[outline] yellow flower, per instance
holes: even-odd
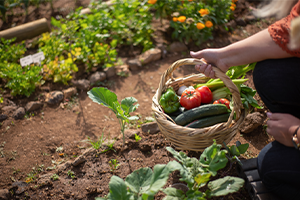
[[[148,0],[148,3],[150,4],[154,4],[158,1],[156,0]]]
[[[178,21],[178,18],[177,17],[173,17],[173,21],[176,22]]]
[[[178,21],[182,23],[185,22],[186,18],[185,16],[180,16],[178,19]]]
[[[197,29],[201,30],[201,29],[205,28],[205,25],[204,24],[199,22],[198,24],[197,22]]]
[[[201,9],[198,11],[202,17],[210,13],[208,9]]]
[[[233,12],[235,9],[235,7],[234,6],[230,6],[230,8]]]
[[[205,24],[205,26],[209,28],[213,26],[213,23],[210,21],[206,21]]]

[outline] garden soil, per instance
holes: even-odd
[[[155,133],[143,132],[141,128],[148,119],[154,117],[151,108],[152,100],[160,81],[161,76],[170,65],[179,59],[190,57],[189,51],[177,53],[169,53],[163,58],[145,66],[141,70],[130,71],[128,77],[118,76],[111,77],[103,84],[116,94],[119,101],[126,97],[135,97],[138,101],[140,107],[133,113],[141,117],[139,122],[127,125],[125,147],[122,147],[121,130],[117,118],[110,109],[92,102],[85,91],[79,90],[75,97],[59,105],[53,106],[44,105],[40,110],[29,114],[22,120],[15,120],[11,118],[4,121],[0,127],[0,189],[9,189],[10,199],[93,199],[98,196],[105,196],[109,191],[108,185],[111,177],[115,175],[124,178],[135,170],[144,167],[152,167],[157,164],[165,164],[174,159],[172,155],[166,151],[165,147],[173,145],[159,132]],[[196,51],[208,47],[221,47],[241,40],[267,27],[274,19],[255,21],[233,26],[228,34],[220,30],[214,34],[214,40],[209,41],[199,47],[189,45],[187,49]],[[273,140],[265,131],[262,125],[250,133],[246,134],[238,133],[229,144],[231,145],[238,141],[242,143],[249,143],[249,150],[239,159],[247,159],[255,157],[265,145]],[[62,0],[54,1],[55,9],[53,13],[44,11],[48,10],[49,4],[42,5],[38,8],[32,8],[33,10],[26,19],[28,21],[45,17],[49,20],[51,16],[61,15],[65,16],[68,11],[80,6],[86,7],[90,1],[79,1]],[[13,97],[6,94],[1,107],[13,104],[24,107],[29,100],[43,100],[45,93],[55,90],[63,90],[69,86],[47,83],[29,98]],[[253,4],[248,1],[239,1],[235,17],[241,21],[245,19],[249,13],[249,6]],[[104,145],[98,150],[93,149],[87,139],[95,141],[103,135],[105,139],[105,144],[115,141],[112,150],[102,153],[108,147]],[[215,199],[251,199],[244,187],[239,192]],[[194,66],[184,66],[174,72],[174,77],[179,77],[195,73]],[[23,18],[17,16],[4,23],[0,23],[1,31],[13,24],[18,25],[24,23]],[[227,167],[218,174],[216,178],[228,175],[237,176],[235,163],[232,168]],[[166,187],[179,182],[179,174],[175,172],[170,175]],[[250,79],[245,83],[254,89],[251,71],[245,77]],[[191,157],[199,157],[201,152],[183,151]],[[116,159],[119,165],[114,171],[109,163],[112,159]],[[167,33],[155,32],[165,41],[171,41],[170,37],[166,37]],[[159,192],[154,199],[160,199],[164,197],[163,193]],[[265,116],[266,108],[259,110],[251,110],[260,112]],[[136,133],[141,139],[138,143],[134,137]],[[58,179],[54,181],[51,177],[58,174]],[[263,105],[257,94],[256,99]],[[122,55],[127,55],[123,50]],[[85,73],[84,78],[89,75]]]

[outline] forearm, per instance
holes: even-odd
[[[292,56],[280,48],[272,39],[269,34],[267,29],[264,30],[256,34],[241,41],[232,44],[223,48],[219,49],[220,53],[218,58],[229,67],[234,66],[256,62],[264,60],[269,59],[283,58],[292,57]]]

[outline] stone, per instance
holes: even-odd
[[[149,123],[143,124],[141,127],[142,131],[146,133],[153,134],[158,133],[160,130],[156,122],[151,122]]]
[[[242,18],[238,18],[235,20],[237,25],[242,26],[246,26],[247,25],[246,21]]]
[[[45,97],[46,97],[45,102],[49,104],[54,105],[60,103],[64,98],[63,92],[59,91],[53,91],[51,92],[46,94]]]
[[[161,50],[158,48],[154,48],[156,49],[151,49],[145,52],[138,57],[140,58],[138,58],[142,65],[145,65],[152,62],[159,60],[161,57]]]
[[[124,132],[125,139],[135,139],[135,134],[139,135],[140,133],[140,131],[135,129],[126,129]],[[118,139],[123,139],[123,135],[121,133],[118,137]]]
[[[265,119],[264,115],[258,112],[253,112],[255,113],[248,114],[244,121],[239,128],[240,132],[245,133],[249,133],[256,129],[257,128],[262,125]]]
[[[27,189],[28,185],[26,182],[21,181],[17,181],[17,182],[12,183],[12,187],[18,188],[17,189],[15,193],[18,195],[21,194]]]
[[[186,45],[184,43],[180,42],[175,42],[171,43],[169,47],[169,51],[173,53],[174,52],[180,52],[187,51],[188,49]]]
[[[31,101],[27,103],[25,107],[26,112],[31,112],[39,109],[43,107],[44,104],[42,102],[36,101]]]
[[[80,164],[85,162],[86,160],[83,156],[82,154],[81,156],[77,157],[72,163],[73,166],[77,166],[80,165]]]
[[[67,89],[62,91],[64,95],[64,99],[69,99],[73,96],[76,95],[77,91],[76,87],[71,87]]]
[[[9,200],[10,198],[10,193],[8,189],[0,189],[0,200]]]
[[[106,74],[106,78],[110,78],[115,76],[116,74],[116,72],[115,67],[108,67],[110,68],[106,68],[103,70]]]
[[[104,72],[100,72],[98,71],[94,73],[90,76],[89,80],[91,85],[93,85],[99,82],[104,82],[102,81],[106,80],[106,73]]]
[[[23,107],[19,107],[16,111],[15,110],[12,116],[14,119],[23,119],[26,113],[25,114],[25,109]]]
[[[123,65],[116,67],[116,71],[117,75],[122,76],[128,76],[128,75],[130,71],[129,69],[129,65]]]
[[[38,180],[37,183],[39,186],[52,185],[52,182],[51,177],[55,174],[51,173],[46,173],[48,174],[40,175]]]
[[[0,114],[0,122],[2,122],[8,118],[9,117],[5,114]]]
[[[77,81],[72,80],[72,84],[77,88],[81,90],[86,90],[88,89],[90,85],[90,81],[86,79],[82,79],[78,80],[75,80]]]
[[[16,106],[4,106],[2,109],[3,113],[7,115],[8,115],[14,112],[17,108]]]
[[[140,61],[137,59],[132,59],[127,62],[130,70],[135,71],[141,69],[142,65]]]

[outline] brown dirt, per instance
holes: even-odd
[[[152,167],[156,164],[165,164],[174,158],[166,151],[165,147],[172,146],[163,136],[160,132],[156,134],[149,134],[141,131],[137,123],[126,128],[137,130],[142,139],[139,143],[132,139],[127,139],[126,148],[121,152],[122,140],[118,140],[114,145],[116,152],[110,151],[100,155],[101,149],[86,155],[86,161],[76,167],[69,166],[61,171],[45,169],[54,165],[53,163],[72,161],[83,153],[90,145],[82,141],[90,137],[93,141],[100,137],[103,132],[107,139],[120,138],[120,127],[114,113],[107,108],[92,102],[87,95],[86,91],[79,91],[76,96],[65,104],[65,108],[58,106],[45,106],[40,110],[30,114],[24,120],[15,120],[11,118],[5,120],[0,128],[0,149],[3,156],[0,156],[0,189],[6,188],[11,189],[12,199],[93,199],[97,196],[103,196],[108,193],[108,184],[111,176],[116,175],[124,178],[133,171],[142,167]],[[135,114],[139,114],[142,122],[148,117],[154,117],[151,108],[152,98],[157,88],[162,74],[171,64],[179,59],[189,57],[189,52],[183,52],[180,54],[176,53],[167,55],[167,57],[146,66],[141,70],[131,71],[128,77],[115,76],[107,81],[106,86],[116,94],[119,101],[126,97],[135,97],[140,105]],[[208,47],[221,47],[245,38],[265,28],[270,24],[271,20],[264,20],[236,27],[229,34],[217,33],[213,41],[209,41],[200,47],[189,45],[189,50],[197,50]],[[263,126],[246,135],[237,134],[230,144],[234,144],[238,139],[242,143],[250,143],[247,153],[240,159],[256,157],[262,148],[273,139],[265,133]],[[59,180],[39,186],[36,180],[22,187],[21,181],[25,181],[29,174],[36,172],[36,177],[50,173],[58,173]],[[48,84],[38,90],[39,94],[35,94],[28,98],[13,98],[7,95],[4,97],[13,101],[19,106],[23,106],[30,100],[41,98],[41,94],[48,90],[61,89],[66,86],[54,84]],[[72,8],[79,7],[68,0],[54,2],[56,9],[66,10]],[[237,193],[225,197],[222,199],[251,199],[244,188]],[[195,73],[193,66],[177,69],[173,76],[177,77],[183,76],[188,74]],[[120,165],[116,172],[111,172],[108,162],[112,159],[117,159]],[[170,177],[167,185],[179,182],[178,173],[174,172]],[[249,73],[247,85],[254,87],[251,73]],[[68,170],[74,171],[76,176],[73,180],[67,174]],[[10,20],[8,24],[14,22],[18,24],[24,23],[19,18]],[[200,153],[185,151],[189,156],[195,156],[199,158]],[[230,172],[222,171],[230,175],[236,176],[235,166]],[[162,199],[163,194],[159,192],[155,199]],[[38,18],[44,14],[32,14],[34,18]],[[76,1],[82,5],[89,1]],[[64,148],[61,152],[57,152],[59,146]],[[1,29],[7,25],[0,23]],[[48,4],[41,6],[38,10],[42,9]],[[11,186],[15,182],[19,187]],[[261,103],[258,94],[256,99]],[[245,9],[241,9],[240,13],[244,13]],[[249,2],[239,1],[240,4]],[[6,106],[7,102],[0,106]],[[259,112],[265,113],[265,109]],[[49,13],[48,17],[54,14]]]

